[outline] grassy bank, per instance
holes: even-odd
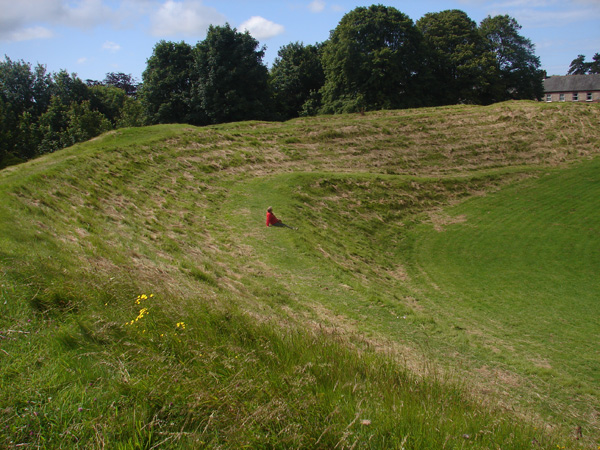
[[[4,447],[61,448],[491,448],[598,448],[597,324],[594,319],[598,267],[596,230],[597,216],[597,163],[588,161],[600,148],[597,108],[593,105],[551,105],[523,102],[481,107],[453,107],[303,119],[282,123],[241,123],[202,128],[177,125],[121,130],[0,173],[0,441]],[[269,205],[297,230],[264,228],[264,209]]]

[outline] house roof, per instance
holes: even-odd
[[[590,74],[588,75],[577,75],[557,76],[553,76],[544,80],[544,91],[547,93],[554,92],[577,91],[600,91],[600,74]]]

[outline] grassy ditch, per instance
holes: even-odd
[[[598,381],[586,327],[567,327],[546,340],[526,329],[547,330],[536,320],[560,320],[535,303],[551,295],[554,313],[574,326],[598,290],[591,275],[598,264],[589,244],[595,237],[576,228],[582,217],[594,221],[595,163],[564,169],[597,153],[600,135],[592,108],[526,103],[383,112],[358,116],[335,116],[271,124],[254,122],[203,128],[174,125],[115,131],[97,139],[0,172],[0,446],[11,448],[364,448],[595,448],[600,444],[594,418]],[[540,256],[538,271],[530,270],[531,256],[519,251],[514,270],[527,271],[528,290],[518,291],[509,279],[489,275],[513,264],[479,257],[478,273],[459,261],[494,251],[500,261],[525,244]],[[556,215],[567,199],[557,195],[572,190],[577,198],[576,212],[564,224],[561,244],[553,244]],[[298,230],[265,228],[264,211],[268,206]],[[542,192],[545,213],[536,218],[526,214],[535,192]],[[580,250],[561,265],[553,262],[557,251],[567,245]],[[568,342],[583,358],[576,364],[553,344]],[[493,244],[491,235],[523,235],[509,246]],[[505,312],[513,307],[523,311],[518,323],[505,321]],[[513,228],[493,228],[487,216],[499,223],[511,222]],[[578,309],[564,307],[563,298],[581,302]],[[481,307],[498,301],[500,291],[503,308]],[[536,241],[534,231],[544,225],[545,234]],[[485,300],[488,284],[497,297]],[[523,211],[518,220],[511,219],[513,209]],[[492,200],[497,216],[487,215]],[[482,234],[471,235],[472,222]],[[563,274],[568,265],[574,277]]]

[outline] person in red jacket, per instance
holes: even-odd
[[[270,205],[267,209],[266,218],[266,225],[267,227],[271,226],[284,227],[294,229],[296,229],[285,224],[279,219],[275,216],[273,212],[272,213],[273,209]]]

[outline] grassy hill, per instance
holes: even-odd
[[[249,122],[201,128],[174,125],[118,130],[91,141],[0,172],[0,448],[250,448],[507,449],[552,448],[597,449],[600,445],[599,283],[600,263],[600,108],[596,105],[513,102],[484,107],[461,106],[299,119],[284,123]],[[264,213],[270,204],[279,218],[299,230],[264,227]]]

